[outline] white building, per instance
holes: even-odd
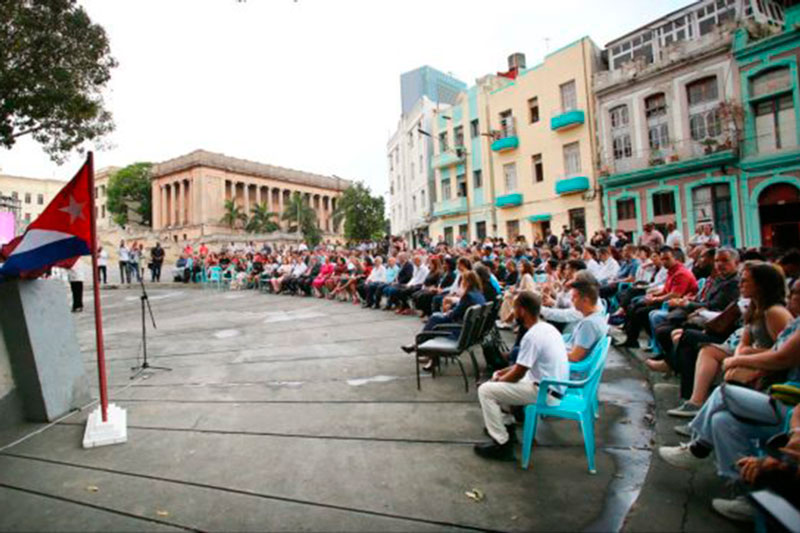
[[[431,217],[432,204],[434,200],[431,196],[433,177],[431,162],[433,151],[433,141],[431,137],[422,132],[430,133],[435,103],[423,95],[407,114],[401,116],[396,130],[387,144],[387,152],[389,176],[389,215],[392,234],[405,237],[409,242],[418,243],[418,236],[428,234],[428,227]]]

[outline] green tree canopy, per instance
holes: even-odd
[[[318,227],[316,213],[312,207],[307,203],[299,192],[294,192],[284,210],[281,219],[289,222],[289,231],[294,232],[301,231],[304,237],[305,241],[313,246],[319,243],[321,239],[321,233]]]
[[[152,164],[148,162],[138,162],[121,169],[111,176],[107,188],[107,208],[112,215],[115,222],[123,226],[127,224],[132,219],[129,215],[131,211],[136,213],[140,222],[145,225],[151,225],[152,216],[151,183],[151,170]]]
[[[118,65],[110,53],[109,41],[103,28],[92,22],[86,12],[73,0],[3,0],[0,10],[0,146],[11,148],[19,138],[28,135],[41,144],[54,161],[62,161],[71,150],[78,148],[85,142],[102,137],[114,128],[111,116],[104,106],[101,91],[109,80],[111,69]]]
[[[386,224],[384,212],[385,208],[384,199],[378,196],[373,197],[369,188],[361,182],[356,182],[343,192],[342,196],[337,199],[337,206],[333,216],[334,227],[337,228],[344,220],[344,236],[349,241],[356,241],[377,239],[383,236]]]

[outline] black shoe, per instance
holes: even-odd
[[[518,442],[517,441],[516,428],[516,424],[509,424],[504,426],[509,436],[509,442],[514,443]],[[491,438],[491,436],[488,431],[488,429],[484,426],[484,434]]]
[[[416,344],[410,344],[402,346],[401,345],[401,349],[407,353],[410,354],[415,352],[417,348]]]
[[[474,447],[474,452],[481,457],[488,459],[503,461],[515,461],[514,450],[514,446],[510,439],[504,444],[499,444],[492,440],[492,441],[488,443],[476,444]]]

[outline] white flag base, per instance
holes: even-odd
[[[108,419],[106,423],[102,421],[101,407],[99,406],[91,412],[88,418],[83,440],[83,448],[89,448],[127,442],[127,417],[125,409],[120,408],[113,404],[108,404]]]

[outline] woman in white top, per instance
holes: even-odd
[[[130,284],[131,280],[131,275],[128,264],[129,262],[130,256],[128,248],[126,248],[124,240],[119,243],[118,256],[120,275],[120,283],[126,283]]]
[[[98,249],[98,280],[102,277],[103,284],[107,284],[107,275],[108,253],[101,245]]]
[[[509,326],[514,314],[513,303],[514,298],[520,291],[533,291],[535,287],[533,275],[534,271],[533,266],[528,260],[524,259],[519,263],[519,276],[517,282],[514,287],[506,290],[504,294],[500,312],[500,319],[504,326]]]

